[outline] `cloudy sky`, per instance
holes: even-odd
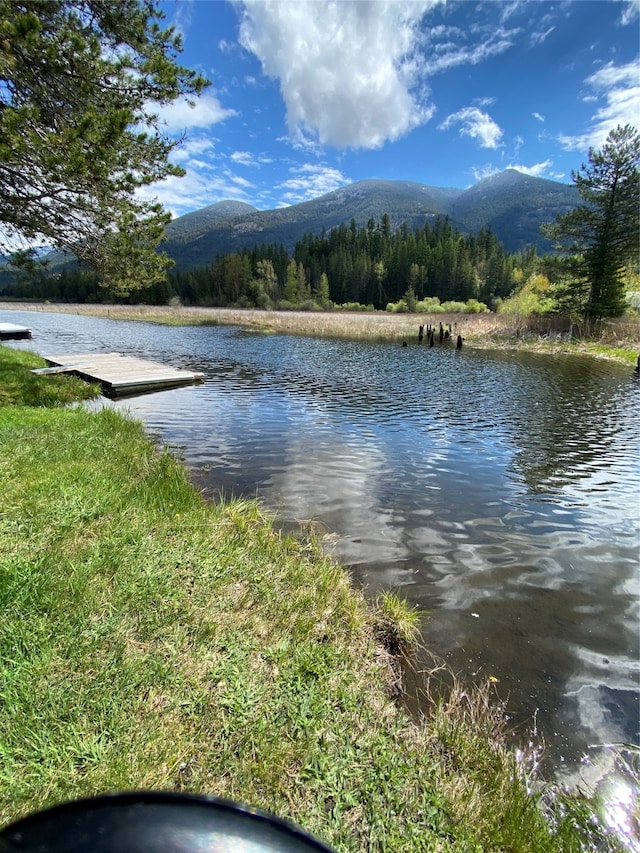
[[[157,196],[176,216],[225,199],[238,199],[264,210],[304,201],[358,180],[371,178],[414,181],[436,186],[465,187],[509,166],[537,176],[570,183],[570,173],[585,161],[589,146],[600,147],[610,129],[621,123],[638,124],[640,114],[639,25],[640,0],[528,0],[471,2],[466,0],[241,0],[167,0],[159,4],[167,19],[183,35],[182,63],[203,73],[212,83],[194,107],[178,102],[162,112],[166,133],[185,138],[173,155],[188,173],[153,189]]]

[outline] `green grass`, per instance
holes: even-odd
[[[31,369],[45,367],[46,363],[42,358],[28,351],[15,350],[5,346],[0,346],[0,406],[15,405],[38,407],[63,406],[78,399],[87,399],[99,394],[99,388],[68,375],[37,375],[30,373]]]
[[[392,655],[410,654],[418,644],[420,636],[420,622],[423,614],[394,592],[387,590],[378,597],[375,604],[374,619],[374,631],[380,642]]]
[[[586,821],[569,813],[550,823],[528,790],[523,769],[507,746],[503,711],[482,690],[469,690],[436,703],[426,724],[416,725],[389,697],[398,673],[383,639],[406,645],[416,639],[416,614],[394,596],[385,595],[376,609],[351,585],[347,573],[324,555],[313,538],[295,539],[277,532],[256,502],[205,503],[173,456],[149,443],[140,425],[114,412],[4,404],[0,416],[0,823],[57,801],[114,790],[163,789],[205,792],[244,801],[291,819],[343,851],[582,851]],[[21,354],[1,351],[6,375],[11,375],[10,361],[27,382]],[[61,400],[67,400],[66,383],[57,383]]]
[[[603,342],[584,339],[560,340],[550,340],[533,333],[523,335],[517,340],[510,335],[496,334],[489,336],[470,336],[470,345],[476,348],[493,349],[522,349],[541,353],[570,355],[575,354],[592,356],[598,358],[602,358],[632,366],[636,366],[640,350],[640,344],[629,341],[626,347]]]
[[[606,344],[602,344],[595,342],[586,342],[581,344],[577,344],[579,351],[595,356],[608,358],[628,364],[632,366],[636,366],[640,353],[640,347],[634,349],[630,349]]]

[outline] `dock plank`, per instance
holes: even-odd
[[[43,356],[48,364],[55,368],[62,368],[83,378],[100,383],[105,393],[115,396],[140,393],[202,382],[204,377],[203,373],[169,366],[149,360],[124,355],[117,352],[110,353],[90,353]]]
[[[85,363],[74,363],[63,365],[31,369],[30,372],[36,375],[44,375],[57,374],[65,372],[72,372],[85,366]]]
[[[0,340],[21,339],[31,338],[32,334],[31,329],[11,323],[4,323],[0,323]]]

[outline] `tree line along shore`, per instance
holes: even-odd
[[[516,758],[504,707],[488,685],[457,685],[431,703],[424,721],[415,723],[395,700],[399,672],[393,652],[415,641],[415,614],[392,593],[370,603],[351,583],[347,572],[324,555],[311,533],[300,540],[279,533],[256,501],[204,502],[180,462],[147,438],[140,423],[109,410],[94,412],[67,403],[95,394],[95,389],[70,376],[36,376],[28,371],[43,361],[31,353],[0,347],[0,436],[3,500],[0,515],[0,571],[2,668],[0,718],[3,781],[0,803],[1,823],[62,800],[114,790],[161,789],[208,793],[246,802],[294,821],[341,851],[571,851],[619,848],[597,818],[597,804],[546,785],[534,773],[535,755]]]

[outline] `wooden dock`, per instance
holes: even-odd
[[[28,339],[32,337],[31,329],[10,323],[0,323],[0,340],[21,339]]]
[[[48,373],[70,372],[86,380],[100,383],[104,394],[110,396],[132,395],[202,382],[204,377],[203,373],[176,368],[140,358],[130,357],[117,352],[111,353],[95,353],[43,356],[51,367],[33,372]]]

